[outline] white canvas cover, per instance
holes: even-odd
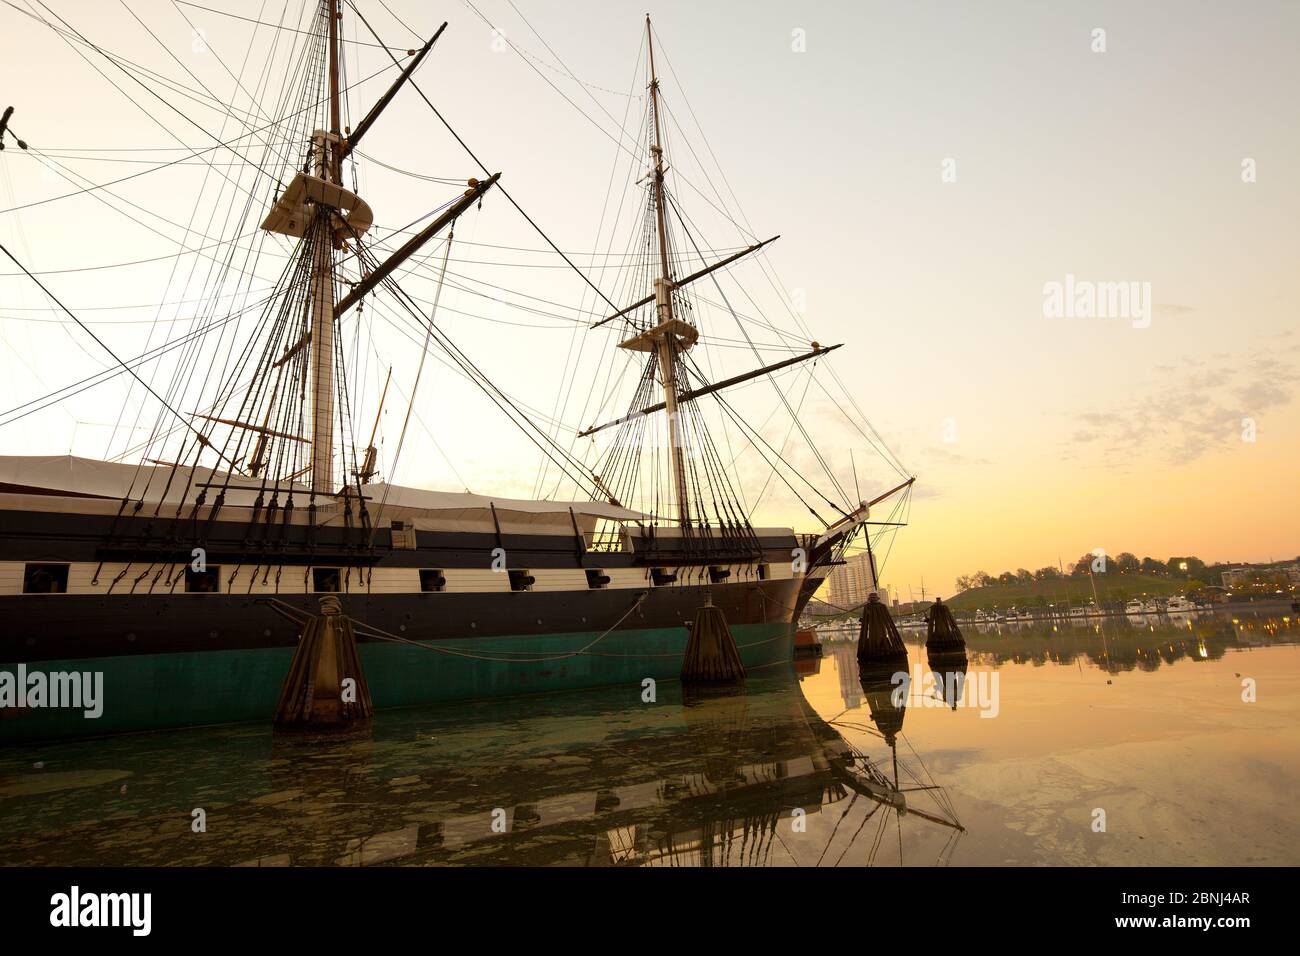
[[[516,499],[459,492],[436,491],[373,483],[362,487],[372,519],[385,528],[390,520],[409,520],[422,530],[494,531],[491,507],[495,506],[502,532],[572,534],[574,516],[583,532],[590,532],[598,520],[644,520],[647,516],[632,510],[601,502]],[[163,502],[175,504],[195,499],[201,482],[224,482],[226,475],[206,468],[194,469],[194,482],[187,488],[190,469],[177,469],[174,477],[170,467],[116,463],[69,456],[0,456],[0,490],[8,501],[33,510],[50,510],[41,493],[59,497],[61,511],[75,498],[119,501],[129,493],[137,495],[148,485],[147,501],[157,502],[167,488]],[[259,489],[256,479],[236,475],[226,493],[226,508],[250,507]],[[342,524],[342,506],[332,501],[318,508],[318,520],[325,525]],[[309,496],[308,487],[295,485],[295,495]],[[299,508],[298,520],[306,520],[306,508]],[[207,505],[213,504],[215,489],[208,494]],[[87,510],[99,512],[97,505]]]
[[[148,500],[180,501],[184,498],[193,499],[198,489],[186,490],[191,469],[181,468],[167,486],[172,469],[168,466],[127,464],[63,455],[59,456],[0,456],[0,486],[8,485],[61,493],[69,496],[105,498],[119,500],[134,489],[135,495],[149,487]],[[207,468],[193,469],[195,482],[207,482],[222,475]]]
[[[371,484],[362,486],[362,493],[369,499],[367,505],[372,516],[378,514],[382,521],[411,520],[419,530],[495,531],[492,509],[496,510],[496,520],[504,533],[544,534],[548,533],[572,535],[574,519],[583,533],[591,533],[598,519],[622,521],[646,520],[647,515],[609,503],[518,499],[459,492],[436,491],[381,484]]]

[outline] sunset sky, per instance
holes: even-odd
[[[1298,6],[1293,2],[747,3],[744,16],[715,5],[667,0],[652,6],[665,99],[671,112],[669,186],[716,251],[780,233],[762,261],[727,272],[728,301],[802,337],[790,302],[816,341],[845,344],[828,361],[916,483],[909,527],[897,535],[883,576],[894,589],[947,593],[956,575],[1068,562],[1090,549],[1248,561],[1299,554],[1300,373],[1300,176]],[[193,90],[199,84],[243,111],[275,31],[249,20],[308,23],[312,3],[229,0],[218,5],[237,18],[169,0],[18,0],[1,9],[0,107],[14,105],[13,129],[47,160],[8,143],[0,159],[0,240],[123,357],[170,338],[205,285],[189,249],[255,229],[266,210],[194,205],[213,167],[187,163],[78,196],[48,201],[83,185],[118,179],[238,134],[235,120],[155,83],[172,110],[101,57],[20,12],[62,17],[94,43]],[[626,290],[591,254],[624,247],[638,193],[620,208],[619,123],[637,135],[644,85],[644,3],[389,0],[358,5],[389,44],[418,46],[445,18],[450,25],[416,80],[523,207],[611,298]],[[543,314],[449,288],[439,325],[511,395],[574,429],[594,423],[591,395],[612,329],[589,334],[569,405],[562,400],[567,364],[599,303],[512,207],[494,195],[460,225],[451,256],[460,275],[544,300]],[[394,479],[403,484],[528,496],[539,483],[537,452],[440,364],[422,378],[417,425]],[[113,364],[6,260],[0,262],[0,404],[5,412]],[[118,381],[0,427],[0,453],[102,456],[122,450],[144,399]],[[409,89],[398,96],[361,151],[400,170],[459,180],[482,173]],[[844,487],[868,497],[898,480],[814,383],[799,416]],[[417,179],[363,158],[359,183],[383,236],[455,196],[463,186]],[[1045,316],[1044,285],[1075,281],[1150,283],[1150,320]],[[392,447],[418,363],[409,340],[366,330],[356,421],[373,422],[382,367],[393,363],[396,391],[380,429]],[[771,385],[742,388],[736,406],[778,446],[790,429]],[[754,521],[820,531],[794,497],[771,487]],[[348,100],[354,123],[391,81],[391,72],[359,85]],[[755,498],[769,475],[755,455],[740,455],[735,472]],[[352,45],[349,78],[356,80],[385,66],[379,50]],[[721,378],[755,364],[743,349],[724,348],[709,369]],[[703,331],[735,338],[731,317],[714,309]],[[812,455],[792,440],[789,456],[820,480]],[[802,369],[776,379],[795,398],[807,385]],[[266,86],[265,107],[274,110],[284,70]],[[284,262],[272,257],[258,273],[269,285]],[[344,36],[368,40],[347,11]]]

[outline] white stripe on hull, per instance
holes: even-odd
[[[70,562],[67,587],[67,594],[150,593],[185,593],[184,564],[157,565],[141,561],[128,565],[122,562]],[[311,568],[303,565],[245,565],[231,578],[232,566],[221,566],[220,593],[245,594],[300,594],[313,592]],[[385,568],[371,569],[344,568],[340,576],[344,592],[379,593],[422,593],[419,567]],[[443,568],[447,593],[510,593],[510,575],[487,568]],[[534,580],[532,591],[589,591],[585,568],[539,569],[528,569]],[[651,586],[650,568],[644,567],[602,569],[610,578],[608,589],[643,589]],[[24,562],[0,561],[0,595],[23,594]],[[709,568],[695,566],[683,567],[665,566],[666,571],[677,573],[677,581],[662,587],[701,585],[709,583]],[[757,565],[751,564],[714,565],[731,571],[726,584],[760,580]],[[766,563],[765,580],[787,580],[797,577],[789,563]],[[325,563],[315,567],[336,567]]]

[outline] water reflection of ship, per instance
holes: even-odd
[[[863,688],[857,677],[858,666],[856,656],[856,648],[854,644],[838,643],[831,646],[830,656],[834,659],[840,693],[845,709],[854,709],[860,706],[863,700]]]
[[[638,688],[483,702],[471,706],[394,712],[369,739],[329,740],[307,746],[248,727],[218,728],[207,734],[159,734],[141,748],[137,737],[64,745],[68,761],[79,766],[120,768],[138,781],[107,814],[92,788],[58,794],[57,820],[77,822],[74,840],[23,839],[50,830],[49,795],[8,801],[0,842],[18,841],[32,862],[117,864],[318,865],[431,864],[544,865],[750,865],[828,862],[875,853],[837,826],[864,796],[889,806],[891,781],[807,704],[796,680],[752,676],[741,693],[682,696],[679,685],[660,684],[658,703],[641,704]],[[187,827],[173,825],[195,806],[209,807],[209,839],[192,840]],[[796,810],[807,820],[807,831],[794,837]],[[18,767],[12,755],[0,764],[0,777]],[[141,827],[156,836],[140,842]]]
[[[465,862],[492,865],[642,865],[703,866],[766,865],[785,852],[780,829],[788,830],[796,810],[810,817],[845,799],[848,792],[831,771],[831,756],[839,736],[828,728],[819,736],[796,683],[763,684],[751,680],[746,687],[682,693],[679,685],[660,686],[661,704],[627,714],[606,712],[595,724],[580,715],[589,737],[573,736],[572,714],[556,713],[557,734],[569,755],[611,750],[588,764],[591,775],[565,757],[523,756],[473,768],[474,788],[501,807],[504,832],[492,833],[488,813],[478,807],[425,825],[375,833],[350,840],[347,854],[327,862],[344,864]],[[587,786],[592,775],[601,781],[597,789]]]
[[[952,831],[936,859],[941,863],[949,860],[957,841],[965,830],[943,788],[934,781],[920,756],[908,744],[909,758],[900,762],[898,750],[904,724],[909,687],[899,683],[897,667],[859,666],[854,657],[845,665],[841,665],[841,683],[846,672],[855,676],[868,709],[871,725],[864,724],[846,711],[829,722],[832,727],[860,732],[878,738],[889,751],[888,769],[882,769],[866,751],[847,743],[849,754],[830,758],[832,767],[854,795],[851,800],[864,797],[875,804],[866,814],[859,827],[859,832],[880,813],[869,859],[874,863],[891,811],[898,831],[899,863],[903,862],[901,818],[908,814]],[[965,675],[965,656],[957,654],[933,655],[943,661],[947,667],[956,667],[956,658],[961,657],[961,675]],[[923,806],[908,798],[910,794],[923,794],[934,806]]]

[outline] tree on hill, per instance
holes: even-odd
[[[1028,570],[1024,568],[1020,568],[1015,572],[1015,576],[1018,583],[1022,585],[1027,585],[1032,583],[1034,579],[1033,574]]]
[[[1150,575],[1162,576],[1166,574],[1167,570],[1165,564],[1151,557],[1144,557],[1141,562],[1140,568],[1142,573]]]
[[[1075,576],[1086,576],[1091,572],[1092,564],[1096,557],[1090,552],[1081,557],[1071,565],[1070,575]]]
[[[1185,576],[1196,577],[1205,570],[1205,563],[1199,558],[1192,556],[1185,556],[1181,557],[1170,557],[1166,563],[1166,569],[1169,574],[1181,577]]]
[[[1113,559],[1114,568],[1121,573],[1132,573],[1140,570],[1141,564],[1136,556],[1130,552],[1122,552]]]
[[[1060,579],[1061,575],[1057,567],[1049,566],[1045,566],[1034,572],[1033,576],[1036,581],[1041,582],[1046,582]]]

